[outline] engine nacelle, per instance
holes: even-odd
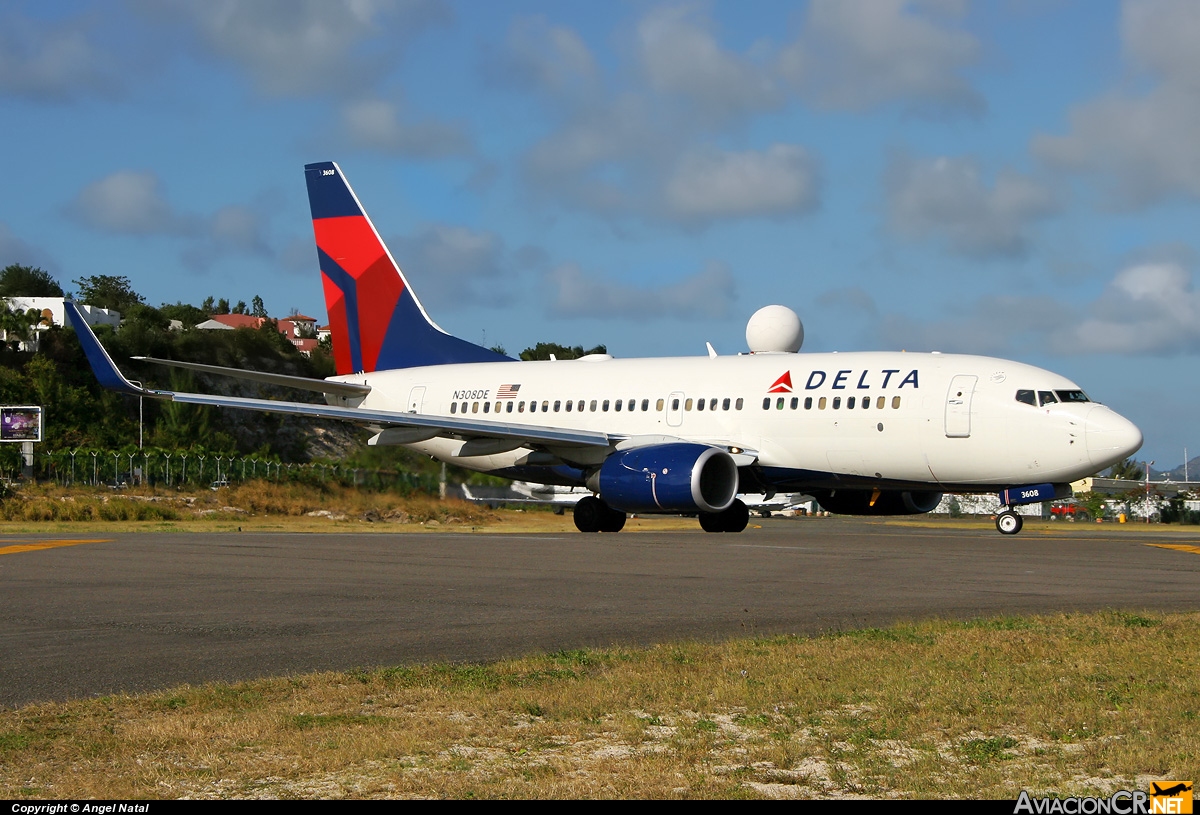
[[[680,442],[648,446],[616,452],[609,456],[588,483],[610,507],[627,512],[677,512],[681,513],[704,512],[712,513],[724,511],[734,502],[738,489],[738,470],[732,456],[723,450],[700,444]]]
[[[818,491],[813,493],[821,507],[830,512],[848,515],[907,515],[928,513],[937,507],[941,500],[943,493],[928,491],[880,491],[873,504],[871,498],[876,493],[872,490],[839,489],[832,491]]]

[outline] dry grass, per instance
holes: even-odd
[[[542,507],[528,511],[489,508],[455,499],[440,500],[429,495],[374,492],[334,485],[325,488],[257,481],[218,490],[184,491],[135,487],[118,492],[87,487],[63,488],[50,485],[25,485],[15,496],[0,501],[0,532],[13,533],[155,531],[251,531],[322,532],[334,531],[423,532],[440,530],[502,532],[575,532],[570,514],[559,516]],[[629,520],[627,531],[697,528],[695,519],[666,517]]]
[[[646,650],[576,651],[495,664],[420,666],[174,689],[160,694],[41,705],[0,712],[0,798],[247,798],[436,797],[440,798],[907,797],[1015,798],[1020,790],[1103,795],[1120,788],[1146,788],[1148,779],[1192,778],[1196,767],[1200,614],[1113,613],[912,624],[816,637],[669,645]]]

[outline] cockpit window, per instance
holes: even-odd
[[[1033,406],[1037,406],[1034,390],[1026,390],[1022,389],[1017,391],[1016,396],[1016,401]]]
[[[1067,403],[1074,402],[1081,402],[1085,403],[1091,401],[1087,395],[1081,390],[1059,390],[1055,392],[1059,401]]]
[[[1053,392],[1049,391],[1038,391],[1039,404],[1042,406],[1055,403],[1058,401]]]

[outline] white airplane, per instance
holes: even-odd
[[[799,354],[803,329],[791,310],[773,305],[759,311],[747,327],[751,354],[673,358],[619,359],[597,354],[576,360],[516,361],[450,335],[431,320],[335,162],[306,165],[308,191],[338,374],[324,381],[163,360],[153,362],[321,392],[327,405],[143,389],[122,375],[72,303],[67,308],[95,373],[105,386],[127,393],[188,403],[355,421],[376,431],[368,444],[403,445],[459,466],[520,480],[590,489],[574,506],[574,521],[581,532],[620,531],[628,513],[696,514],[708,532],[742,532],[749,510],[739,494],[808,493],[832,513],[867,515],[914,514],[934,510],[942,492],[998,493],[1004,507],[995,524],[1002,534],[1019,533],[1022,523],[1012,506],[1066,497],[1070,482],[1104,469],[1136,452],[1143,440],[1138,428],[1060,375],[1015,361],[935,353],[876,352]]]

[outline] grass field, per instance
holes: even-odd
[[[654,648],[574,651],[491,664],[427,665],[172,689],[136,697],[113,697],[0,711],[0,798],[468,798],[747,798],[886,797],[1015,799],[1021,790],[1060,795],[1107,795],[1118,789],[1146,789],[1150,780],[1194,778],[1199,753],[1200,614],[1109,613],[922,623],[801,637],[740,640],[721,644],[679,643]]]

